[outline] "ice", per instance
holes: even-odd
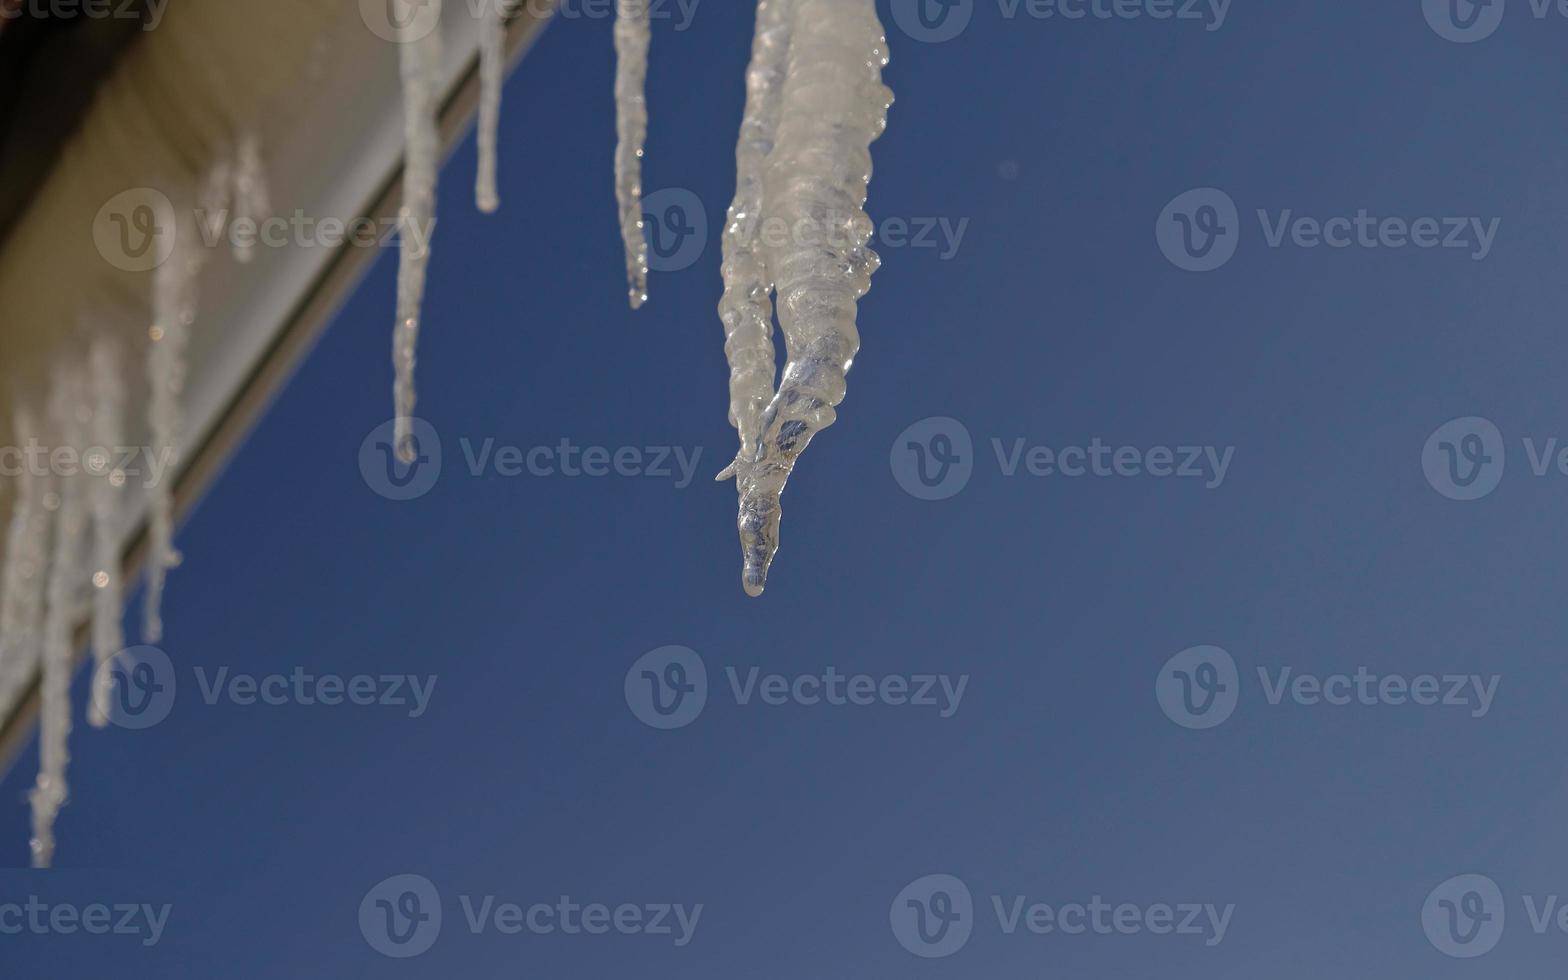
[[[270,215],[270,198],[265,167],[261,157],[260,138],[254,133],[245,133],[238,141],[233,176],[234,220],[258,224]],[[250,261],[253,257],[255,242],[242,240],[245,244],[236,243],[234,249],[235,258],[242,263]]]
[[[630,306],[638,310],[647,300],[648,248],[643,225],[641,161],[643,157],[648,121],[645,88],[651,39],[649,0],[617,0],[617,17],[614,28],[614,41],[617,54],[615,93],[618,141],[615,158],[615,183],[628,277]]]
[[[16,480],[16,499],[11,517],[3,570],[0,574],[4,592],[0,608],[0,719],[9,716],[30,680],[39,660],[49,542],[50,516],[44,504],[55,493],[53,480],[47,467],[28,465]],[[16,407],[13,417],[13,431],[17,447],[24,450],[41,439],[33,414],[24,406]]]
[[[180,565],[181,557],[173,544],[173,476],[180,459],[182,414],[179,406],[186,382],[186,348],[196,313],[196,280],[202,265],[199,249],[194,246],[195,235],[183,224],[176,233],[175,249],[153,276],[153,323],[148,331],[149,425],[152,436],[150,450],[165,455],[164,478],[151,488],[151,506],[143,630],[144,641],[152,645],[163,641],[162,600],[168,571]]]
[[[208,170],[198,201],[201,211],[204,239],[216,241],[234,217],[230,210],[233,199],[236,167],[231,156],[221,156],[214,160]],[[233,253],[236,259],[242,262],[249,262],[251,255],[236,239],[233,246]]]
[[[211,238],[221,234],[226,226],[233,227],[243,222],[254,231],[270,214],[270,199],[265,168],[262,160],[259,135],[248,133],[239,137],[231,153],[216,158],[208,168],[198,198],[200,213],[207,226],[204,237]],[[234,236],[232,253],[237,262],[248,263],[253,259],[257,238],[252,234],[247,236]]]
[[[405,162],[403,176],[403,200],[399,215],[400,237],[396,321],[393,344],[395,421],[394,441],[398,458],[409,465],[416,460],[418,449],[413,432],[413,414],[416,402],[415,373],[418,335],[430,250],[415,244],[429,239],[410,234],[411,227],[432,230],[440,149],[438,123],[442,44],[439,24],[422,37],[404,38],[399,46],[405,122]]]
[[[815,434],[833,423],[846,390],[846,376],[860,345],[856,322],[858,300],[867,292],[880,260],[867,245],[873,228],[864,208],[871,171],[870,145],[884,130],[893,95],[881,82],[881,70],[888,63],[887,44],[872,0],[795,0],[780,118],[774,146],[766,162],[762,215],[768,228],[786,232],[762,237],[765,262],[776,289],[778,317],[785,338],[787,361],[777,392],[761,415],[755,456],[737,461],[738,521],[744,560],[743,585],[749,596],[761,595],[778,545],[780,499],[795,462]]]
[[[880,262],[868,245],[873,227],[864,210],[871,172],[870,146],[884,130],[892,95],[880,78],[889,57],[873,0],[758,0],[745,110],[736,151],[736,188],[723,239],[724,294],[719,306],[730,373],[730,419],[741,445],[725,476],[736,476],[746,593],[760,596],[778,546],[781,496],[797,459],[817,432],[833,424],[858,347],[857,308]],[[36,670],[41,669],[40,771],[31,794],[34,864],[43,868],[54,860],[54,821],[66,801],[75,629],[91,585],[91,646],[100,669],[122,649],[124,473],[115,469],[114,450],[125,438],[124,349],[101,338],[90,347],[85,368],[57,368],[44,427],[21,405],[12,422],[18,445],[102,446],[109,458],[87,457],[83,472],[68,476],[30,470],[20,475],[0,579],[0,717],[9,717]],[[171,257],[154,274],[148,354],[150,451],[161,455],[162,480],[151,489],[144,638],[150,644],[163,640],[162,600],[168,572],[181,561],[173,542],[173,474],[179,469],[187,344],[196,315],[197,279],[203,263],[190,205],[234,210],[234,219],[260,221],[271,212],[260,139],[241,132],[229,158],[214,163],[183,209]],[[405,157],[394,350],[396,454],[413,462],[416,355],[438,178],[442,43],[440,25],[399,45],[404,107]],[[649,250],[643,227],[642,168],[648,120],[645,90],[651,41],[650,0],[617,0],[614,39],[617,54],[615,179],[631,306],[646,303]],[[497,141],[509,0],[482,0],[477,205],[486,213],[497,209]],[[108,670],[95,671],[90,721],[103,726],[112,689]],[[774,305],[788,356],[783,374],[775,379]],[[249,261],[251,250],[237,246],[236,259]]]
[[[68,795],[66,773],[69,762],[68,738],[72,727],[70,685],[75,648],[73,635],[82,575],[80,549],[86,517],[84,484],[88,478],[80,469],[71,475],[62,475],[54,515],[54,539],[47,579],[42,649],[42,676],[40,702],[40,769],[30,798],[33,826],[31,849],[34,868],[50,867],[55,851],[54,822]],[[59,446],[82,447],[84,443],[80,410],[85,406],[85,380],[76,369],[57,370],[50,400],[49,420]]]
[[[486,214],[496,212],[500,204],[497,186],[497,150],[504,64],[504,39],[509,0],[489,0],[484,6],[480,22],[480,70],[481,92],[478,113],[478,173],[476,183],[476,206]]]
[[[127,475],[119,468],[114,448],[123,445],[124,387],[122,380],[123,352],[117,343],[104,337],[94,341],[89,352],[89,371],[93,400],[90,446],[95,454],[85,458],[92,523],[92,561],[91,582],[93,589],[92,649],[96,666],[88,718],[94,727],[102,727],[108,723],[107,708],[112,686],[111,674],[105,667],[125,645],[121,623],[123,586],[120,553],[122,540],[121,505]]]
[[[752,58],[747,74],[747,98],[736,155],[737,167],[736,195],[728,213],[723,242],[724,293],[719,308],[726,335],[725,351],[731,371],[729,419],[740,437],[739,459],[750,459],[756,454],[759,417],[773,396],[776,370],[773,337],[772,281],[759,246],[766,161],[773,149],[780,115],[794,0],[758,0]],[[734,473],[733,466],[719,476],[723,480]]]

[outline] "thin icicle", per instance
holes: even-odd
[[[0,719],[10,715],[38,665],[41,646],[50,521],[45,501],[54,498],[54,481],[47,466],[28,464],[16,483],[16,499],[11,519],[3,570],[4,597],[0,607]],[[25,451],[41,442],[33,413],[19,405],[13,416],[13,431],[19,448]]]
[[[209,167],[204,184],[198,197],[199,219],[203,225],[204,241],[217,241],[224,232],[226,226],[230,226],[234,217],[230,210],[233,203],[236,167],[233,158],[226,155],[215,159]],[[233,256],[243,263],[249,260],[249,254],[242,256],[243,249],[237,240],[232,245]]]
[[[393,357],[395,372],[395,424],[394,441],[398,458],[409,465],[415,461],[418,449],[413,430],[413,414],[416,402],[415,373],[418,336],[430,249],[414,243],[427,243],[433,228],[439,157],[438,94],[442,56],[441,30],[439,24],[421,38],[403,39],[400,48],[405,124],[405,159],[403,179],[403,203],[399,213],[400,241],[397,306]],[[410,233],[419,228],[421,235]]]
[[[617,17],[614,29],[614,39],[617,56],[615,91],[618,142],[615,160],[615,183],[628,277],[630,306],[637,310],[647,301],[648,249],[643,223],[641,162],[647,133],[648,119],[645,90],[651,35],[649,0],[617,0]]]
[[[235,219],[258,225],[269,216],[271,211],[270,198],[265,166],[262,160],[259,135],[246,132],[238,141],[235,164],[233,170],[233,198]],[[243,264],[252,260],[255,246],[254,239],[241,244],[238,240],[234,247],[234,257]]]
[[[737,167],[736,195],[729,211],[723,242],[723,295],[719,308],[726,335],[725,351],[731,371],[729,420],[741,439],[738,460],[756,456],[759,417],[773,396],[776,370],[773,337],[772,281],[759,245],[767,158],[773,150],[780,116],[794,0],[758,0],[752,60],[747,73],[747,99],[736,153]],[[735,470],[734,463],[718,477],[726,480]]]
[[[92,521],[92,563],[91,580],[93,591],[92,647],[96,666],[88,718],[94,727],[106,726],[112,686],[112,676],[105,667],[125,645],[122,625],[121,516],[120,507],[127,475],[115,465],[115,448],[123,444],[124,388],[122,380],[123,352],[119,344],[107,338],[95,339],[89,352],[90,381],[94,400],[90,441],[98,455],[86,459]]]
[[[47,599],[43,636],[40,711],[40,769],[30,797],[33,826],[31,849],[34,868],[50,867],[55,852],[54,823],[68,796],[66,774],[69,761],[68,739],[72,726],[70,687],[74,651],[73,629],[81,580],[80,550],[85,520],[85,474],[62,476],[54,518],[54,538],[47,583]],[[59,371],[49,403],[52,427],[63,446],[80,447],[83,442],[79,410],[83,407],[85,383],[77,371]]]
[[[888,59],[886,40],[872,0],[796,0],[781,114],[775,146],[768,160],[764,197],[764,221],[789,233],[775,241],[764,237],[765,262],[777,288],[777,309],[789,356],[778,391],[762,415],[756,456],[738,463],[739,527],[744,560],[743,585],[749,595],[761,595],[778,545],[781,495],[797,458],[815,434],[833,423],[846,390],[846,376],[860,344],[855,320],[858,300],[867,292],[880,260],[867,245],[873,226],[864,209],[871,169],[870,145],[884,130],[892,95],[880,79]]]
[[[476,205],[481,212],[488,214],[496,211],[500,204],[497,185],[497,150],[504,64],[504,40],[509,0],[488,0],[480,19],[480,71],[481,89],[477,138],[479,159],[476,186]]]
[[[182,416],[180,405],[186,378],[186,348],[196,313],[196,281],[202,262],[191,243],[195,236],[183,225],[176,234],[175,248],[169,259],[155,272],[153,287],[153,323],[149,330],[148,374],[150,383],[149,424],[153,451],[166,455],[163,478],[151,489],[152,500],[149,524],[149,550],[143,624],[143,639],[151,645],[163,641],[162,600],[168,571],[178,566],[182,559],[173,544],[173,477],[180,460]]]

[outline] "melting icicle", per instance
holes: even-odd
[[[724,292],[719,308],[726,335],[725,351],[731,371],[729,420],[740,437],[739,461],[756,456],[759,417],[773,396],[776,369],[773,339],[772,281],[758,243],[762,217],[766,160],[773,149],[780,115],[794,0],[758,0],[752,59],[747,74],[747,98],[737,151],[737,185],[723,240],[723,267]],[[722,481],[735,473],[734,463],[719,476]]]
[[[239,138],[233,172],[233,195],[235,218],[256,225],[270,216],[270,197],[264,164],[262,160],[259,137],[254,133],[248,133]],[[234,247],[234,257],[245,264],[254,257],[255,240],[237,242]]]
[[[18,480],[3,570],[3,600],[0,604],[0,717],[9,717],[39,662],[49,540],[50,517],[45,504],[55,495],[53,479],[47,468],[27,467]],[[18,447],[26,448],[38,441],[39,432],[30,411],[18,406],[12,420]]]
[[[33,818],[32,859],[35,868],[50,867],[55,851],[54,822],[68,795],[66,773],[69,761],[68,740],[71,729],[70,685],[74,648],[72,635],[81,575],[79,556],[85,518],[83,482],[88,478],[81,473],[62,477],[54,517],[54,540],[47,582],[46,609],[43,633],[40,711],[40,771],[30,797]],[[85,385],[79,374],[68,370],[57,373],[50,401],[50,417],[62,446],[80,447],[84,440],[78,410],[83,406]]]
[[[776,284],[778,313],[788,357],[778,390],[760,418],[756,455],[738,462],[739,526],[744,561],[743,584],[748,595],[761,595],[778,543],[781,495],[798,456],[816,433],[832,424],[846,391],[846,376],[859,346],[856,318],[858,300],[867,292],[880,260],[867,245],[873,228],[864,208],[871,169],[870,144],[883,132],[892,95],[880,79],[888,59],[886,41],[872,0],[795,0],[780,119],[775,145],[767,163],[762,213],[769,225],[791,230],[778,242],[764,241],[766,268]]]
[[[180,405],[186,378],[186,347],[196,312],[196,280],[202,261],[190,245],[195,236],[180,227],[172,255],[155,273],[153,288],[153,324],[149,330],[148,370],[150,383],[149,418],[153,451],[165,454],[164,478],[153,487],[149,529],[150,551],[148,558],[143,630],[144,641],[152,645],[161,642],[163,634],[161,606],[168,571],[180,565],[181,557],[173,544],[173,499],[172,475],[178,467],[182,423]]]
[[[615,160],[615,182],[628,276],[630,306],[636,310],[647,301],[648,249],[643,224],[641,160],[643,156],[648,122],[645,89],[651,34],[649,0],[617,0],[617,17],[614,29],[614,40],[617,53],[617,71],[615,85],[618,142]]]
[[[476,187],[476,204],[481,213],[495,213],[500,204],[497,186],[497,150],[504,64],[504,39],[509,0],[488,0],[480,22],[480,71],[481,89],[477,140],[479,159]]]
[[[438,25],[422,38],[402,40],[400,50],[405,122],[405,162],[403,178],[403,202],[399,215],[400,239],[397,306],[393,357],[395,372],[395,424],[394,441],[398,458],[408,465],[415,461],[418,449],[413,430],[413,414],[416,401],[415,374],[417,344],[429,256],[428,246],[416,247],[413,243],[427,243],[433,226],[439,155],[438,118],[438,92],[442,54],[441,29]],[[419,229],[423,235],[411,234],[411,229]]]
[[[115,465],[114,448],[123,444],[124,387],[121,380],[122,351],[117,343],[100,337],[89,350],[90,381],[94,399],[91,436],[92,453],[84,462],[90,485],[89,496],[92,520],[92,579],[93,593],[92,648],[96,665],[88,719],[95,728],[107,725],[109,699],[112,692],[112,676],[105,667],[125,645],[122,625],[122,593],[120,503],[127,475]]]

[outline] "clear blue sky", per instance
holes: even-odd
[[[1222,22],[1038,18],[981,0],[958,38],[923,44],[900,29],[885,3],[897,104],[874,154],[873,217],[966,228],[955,248],[893,245],[860,312],[863,347],[838,424],[814,441],[785,497],[783,547],[762,600],[741,593],[732,486],[710,480],[730,458],[716,240],[731,193],[750,5],[707,0],[684,31],[655,30],[647,185],[705,205],[707,248],[689,267],[654,275],[647,309],[627,311],[613,204],[610,24],[577,18],[553,24],[509,83],[502,135],[502,212],[473,213],[471,138],[446,167],[421,353],[421,411],[443,440],[441,479],[416,501],[387,501],[361,478],[360,443],[388,415],[395,255],[388,251],[181,534],[187,561],[170,582],[167,649],[180,685],[169,719],[148,730],[78,731],[57,872],[0,871],[0,901],[172,904],[160,942],[76,935],[0,936],[0,957],[15,976],[383,977],[1389,977],[1545,976],[1568,955],[1568,933],[1534,931],[1527,910],[1568,891],[1562,746],[1566,735],[1565,475],[1532,473],[1530,447],[1568,438],[1563,327],[1568,201],[1568,19],[1514,0],[1491,38],[1463,45],[1440,38],[1415,0],[1392,3],[1235,2]],[[704,905],[692,938],[472,932],[464,906],[497,901]],[[231,674],[436,675],[428,708],[205,704],[199,682]],[[958,708],[739,703],[725,669],[787,675],[968,676]],[[1235,906],[1220,943],[1200,935],[1007,933],[998,918],[1020,898],[1058,908],[1100,896],[1109,904]],[[529,448],[700,447],[696,479],[470,474],[462,442]],[[1484,714],[1471,705],[1272,703],[1259,675],[1323,678],[1364,668],[1377,678],[1498,677]],[[1454,501],[1423,473],[1423,448],[1441,424],[1474,415],[1494,422],[1506,448],[1506,475],[1482,500]],[[687,727],[656,731],[628,707],[626,675],[640,656],[673,644],[696,651],[709,678],[707,705]],[[380,881],[422,875],[439,890],[443,930],[420,958],[388,960],[362,934],[359,907]],[[911,956],[892,927],[905,886],[935,872],[959,877],[974,897],[969,941],[948,959]],[[1484,260],[1478,248],[1311,247],[1312,225],[1364,210],[1372,218],[1497,220]],[[1174,724],[1155,691],[1170,658],[1205,643],[1228,651],[1235,713],[1207,731]],[[1480,960],[1449,958],[1423,930],[1423,906],[1474,908],[1436,887],[1460,874],[1487,875],[1507,905],[1503,938]],[[1209,273],[1178,269],[1156,242],[1181,242],[1171,201],[1195,187],[1223,190],[1237,214],[1189,209],[1191,228],[1236,235],[1234,256]],[[1158,446],[1211,448],[1224,479],[1062,474],[1097,439],[1130,466],[1161,468]],[[916,499],[907,428],[934,416],[960,422],[973,450],[916,430],[930,459],[967,459],[970,482],[946,500]],[[24,866],[32,750],[0,786],[0,865]],[[1496,446],[1458,433],[1435,440],[1466,482]],[[1028,475],[1034,447],[1052,450],[1050,475]]]

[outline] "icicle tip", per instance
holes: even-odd
[[[780,502],[776,495],[748,493],[742,490],[738,526],[743,556],[742,584],[747,595],[754,598],[761,596],[766,588],[770,566],[778,550],[781,513]]]
[[[398,461],[406,466],[411,466],[419,461],[419,448],[418,439],[413,426],[413,421],[410,417],[398,416],[394,423],[393,443],[395,455]]]

